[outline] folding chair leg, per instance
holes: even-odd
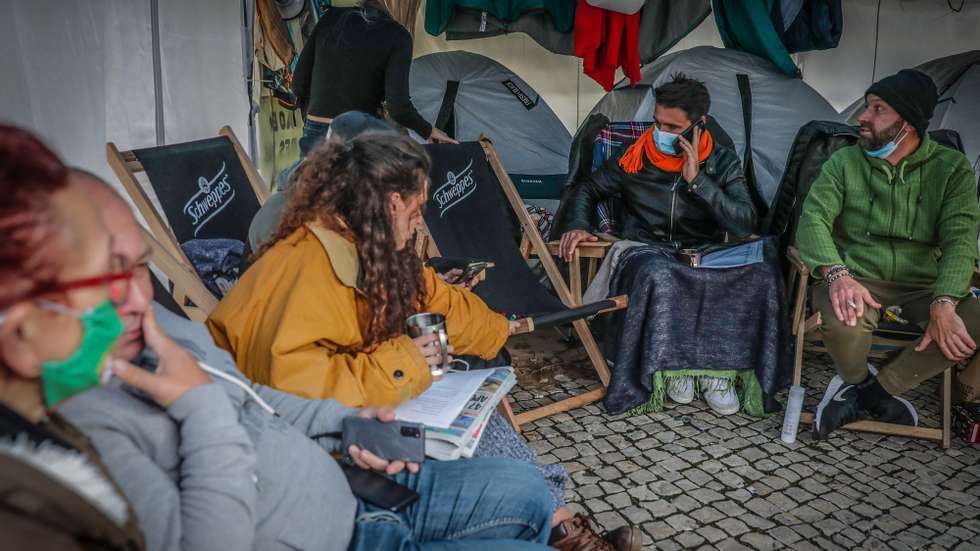
[[[589,357],[599,377],[603,387],[608,387],[610,379],[610,373],[604,357],[594,337],[585,320],[580,319],[573,322],[573,326]]]
[[[526,411],[516,416],[516,423],[523,425],[554,414],[571,410],[597,401],[604,396],[605,388],[599,388],[594,390],[553,403]]]
[[[800,385],[802,376],[803,353],[805,329],[805,321],[801,321],[797,329],[795,337],[794,364],[794,368],[792,381],[793,385]]]
[[[952,419],[951,410],[953,373],[954,367],[951,366],[943,372],[941,407],[942,423],[942,434],[941,445],[943,449],[949,449],[951,442],[951,429]]]
[[[504,396],[499,405],[498,408],[501,414],[508,423],[514,428],[515,432],[520,433],[521,431],[520,425],[516,417],[510,404],[509,396]]]

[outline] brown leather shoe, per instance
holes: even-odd
[[[557,526],[553,527],[549,545],[561,551],[640,551],[641,537],[639,530],[635,527],[625,526],[616,529],[602,536],[595,531],[590,519],[584,515],[578,514],[572,518],[564,521]]]

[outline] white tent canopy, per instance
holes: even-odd
[[[701,46],[667,55],[644,68],[640,85],[632,89],[624,84],[605,95],[591,112],[606,115],[612,121],[652,121],[654,104],[653,89],[669,80],[674,73],[681,73],[704,82],[711,96],[710,114],[732,138],[739,155],[743,160],[746,143],[741,99],[736,74],[748,75],[752,100],[752,150],[756,182],[763,199],[771,204],[782,176],[789,151],[799,128],[811,120],[841,121],[836,110],[815,90],[801,80],[781,73],[768,61],[747,53],[707,46]]]
[[[929,130],[944,129],[956,130],[961,137],[967,157],[976,166],[980,166],[980,50],[972,51],[933,60],[920,65],[915,68],[930,76],[936,83],[942,103],[938,105],[929,126]],[[844,111],[845,116],[853,123],[863,107],[865,98],[861,97]]]

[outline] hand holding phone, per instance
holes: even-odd
[[[384,471],[389,474],[395,474],[407,466],[411,472],[416,472],[420,463],[425,460],[425,428],[423,424],[395,421],[393,412],[388,410],[381,412],[387,415],[378,415],[380,419],[358,416],[345,418],[342,423],[343,435],[343,446],[360,467]],[[373,414],[374,410],[367,410],[368,415]]]

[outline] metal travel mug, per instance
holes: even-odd
[[[421,313],[408,317],[407,322],[408,335],[413,338],[431,334],[438,334],[438,342],[442,355],[442,361],[440,365],[436,366],[430,366],[433,379],[437,380],[443,376],[450,363],[448,347],[448,335],[445,328],[445,318],[442,314],[434,313]]]

